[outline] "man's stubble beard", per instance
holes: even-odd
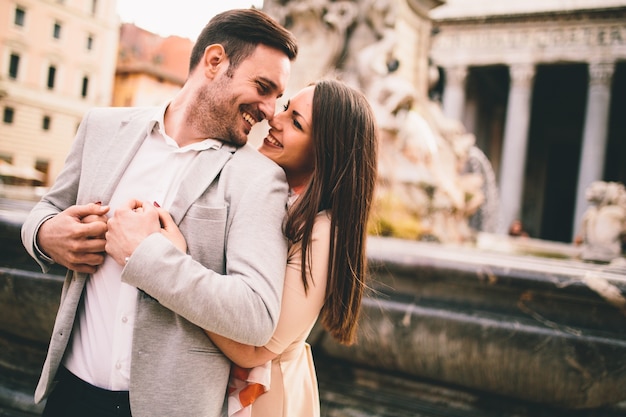
[[[189,119],[198,130],[210,138],[215,139],[238,146],[244,146],[247,142],[247,135],[242,135],[237,128],[241,122],[240,120],[241,116],[233,97],[227,95],[230,86],[229,77],[222,76],[211,84],[198,91],[195,101],[195,105],[189,108],[190,115]]]

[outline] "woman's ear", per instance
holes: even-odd
[[[228,66],[228,59],[224,49],[221,44],[213,44],[206,47],[204,51],[203,59],[204,71],[205,76],[211,79],[215,78],[220,71],[222,67]]]

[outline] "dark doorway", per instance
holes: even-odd
[[[495,66],[473,67],[469,69],[467,81],[466,112],[464,119],[464,123],[468,130],[475,134],[477,147],[481,149],[490,161],[496,176],[499,175],[504,129],[505,113],[509,87],[509,78],[508,67],[503,65],[493,65]]]
[[[558,65],[538,65],[534,84],[523,202],[523,221],[533,237],[554,241],[571,242],[573,217],[574,215],[580,153],[587,95],[588,71],[586,64],[562,64]]]
[[[626,184],[626,82],[626,62],[617,63],[614,73],[611,92],[611,104],[607,148],[605,160],[605,165],[604,180],[609,181],[616,181]]]

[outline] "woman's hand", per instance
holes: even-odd
[[[161,208],[157,208],[158,213],[161,226],[161,233],[177,247],[181,252],[186,253],[187,249],[186,241],[180,230],[169,213],[165,210]]]
[[[130,200],[129,202],[117,208],[114,214],[108,221],[108,229],[106,233],[106,252],[119,264],[123,266],[126,262],[126,258],[130,256],[143,240],[152,233],[159,233],[161,229],[157,208],[150,203],[137,200]]]

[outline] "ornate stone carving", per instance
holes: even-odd
[[[594,27],[566,26],[541,30],[536,28],[498,29],[489,29],[471,32],[455,33],[447,36],[443,35],[441,39],[437,39],[438,47],[455,48],[475,48],[479,49],[502,48],[518,48],[522,49],[531,48],[564,48],[608,46],[626,46],[626,23]]]

